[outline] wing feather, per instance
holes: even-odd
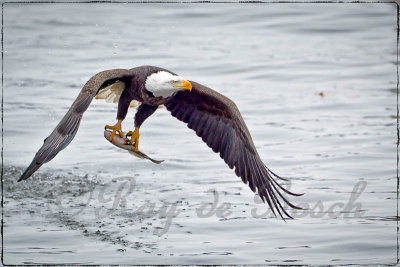
[[[75,136],[78,130],[83,114],[89,106],[91,102],[98,92],[105,88],[109,87],[110,84],[116,84],[115,82],[123,79],[127,79],[131,76],[129,70],[119,69],[115,69],[101,72],[92,77],[84,86],[74,102],[68,111],[53,131],[44,141],[44,143],[36,154],[31,163],[21,176],[18,181],[24,180],[28,178],[45,163],[50,161],[52,159],[62,150],[68,146]],[[103,90],[102,97],[106,94]],[[117,82],[119,85],[121,82]]]
[[[118,103],[121,95],[124,90],[126,86],[124,82],[122,81],[116,81],[116,82],[101,89],[100,89],[96,95],[95,99],[103,99],[108,103]],[[139,106],[142,103],[138,102],[140,101],[132,100],[129,106],[131,108]]]
[[[196,136],[197,134],[200,138],[201,137],[202,131],[204,128],[204,127],[208,120],[208,116],[206,114],[205,116],[201,116],[199,117],[198,126],[196,130],[195,128]]]
[[[292,208],[299,208],[292,204],[287,199],[281,192],[296,196],[302,195],[293,193],[286,189],[275,180],[275,178],[284,179],[271,172],[262,162],[258,154],[246,125],[243,120],[239,111],[234,103],[229,99],[211,89],[191,81],[192,87],[192,91],[180,91],[168,102],[165,105],[174,117],[186,123],[188,127],[196,132],[196,133],[214,152],[219,153],[220,156],[231,169],[233,168],[237,176],[241,177],[242,181],[247,184],[253,192],[257,192],[261,199],[268,204],[274,214],[279,214],[280,217],[291,217],[287,212],[281,202],[282,201]]]

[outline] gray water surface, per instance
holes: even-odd
[[[396,219],[396,4],[104,4],[5,4],[4,12],[4,262],[8,264],[46,263],[85,264],[338,264],[391,264],[397,261]],[[69,147],[27,181],[16,183],[18,177],[67,110],[87,80],[102,69],[131,68],[141,65],[160,66],[212,88],[234,100],[247,124],[259,153],[267,166],[281,176],[292,177],[291,190],[305,195],[290,198],[292,202],[306,208],[301,211],[288,210],[296,218],[285,222],[271,215],[266,204],[259,203],[253,192],[195,134],[163,108],[147,120],[141,129],[141,149],[152,157],[166,160],[160,165],[138,159],[108,143],[103,136],[104,125],[115,123],[117,106],[94,100],[84,116],[78,134]],[[123,130],[132,130],[135,110],[131,110],[123,124]],[[219,201],[211,213],[206,215],[216,197]]]

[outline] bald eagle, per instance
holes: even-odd
[[[152,66],[141,66],[129,70],[123,69],[106,70],[95,75],[86,83],[68,111],[53,131],[46,139],[28,167],[18,180],[19,182],[28,178],[45,163],[50,161],[62,150],[68,146],[76,134],[83,114],[89,106],[93,98],[104,99],[108,102],[118,103],[117,122],[112,126],[106,125],[105,128],[112,130],[110,137],[111,142],[115,135],[124,136],[121,127],[121,123],[125,118],[129,107],[139,105],[136,112],[134,122],[135,129],[126,133],[134,147],[134,151],[138,151],[139,141],[139,128],[146,119],[155,112],[160,105],[164,105],[171,115],[184,122],[191,129],[215,152],[220,154],[220,156],[231,169],[235,168],[235,173],[250,187],[253,192],[257,192],[261,199],[268,204],[275,215],[275,209],[284,220],[284,215],[292,219],[281,203],[280,199],[292,208],[300,209],[288,201],[282,192],[295,196],[302,195],[291,192],[278,183],[275,179],[288,180],[275,174],[264,165],[257,152],[248,129],[238,109],[233,101],[213,90],[193,81],[189,81],[168,70]]]

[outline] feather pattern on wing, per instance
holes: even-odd
[[[280,191],[296,196],[301,195],[293,193],[286,189],[277,182],[276,178],[287,180],[276,175],[267,168],[261,160],[257,152],[247,127],[240,113],[235,104],[231,100],[209,88],[194,82],[190,81],[192,85],[192,91],[180,91],[168,102],[165,105],[174,117],[186,123],[189,128],[194,130],[196,133],[214,152],[219,153],[220,156],[231,169],[235,168],[236,175],[240,177],[244,183],[248,183],[252,191],[257,192],[262,200],[267,202],[274,214],[276,210],[283,219],[284,215],[291,217],[286,211],[280,200],[293,208],[298,208],[289,202],[287,199]]]
[[[54,158],[59,152],[68,146],[75,136],[78,130],[83,114],[89,106],[91,102],[98,92],[104,87],[108,88],[110,84],[119,84],[122,82],[115,82],[119,79],[127,77],[130,75],[130,71],[123,69],[115,69],[101,72],[92,77],[84,86],[68,111],[53,131],[44,141],[44,143],[37,153],[29,166],[21,176],[18,181],[24,180],[30,177],[40,166]]]
[[[114,103],[118,104],[120,97],[126,86],[124,82],[120,81],[118,81],[100,90],[99,91],[96,96],[95,99],[103,99],[108,103]],[[139,106],[142,103],[138,102],[140,101],[132,100],[129,106],[131,108]]]

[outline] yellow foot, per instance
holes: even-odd
[[[130,131],[126,134],[127,138],[129,136],[131,136],[130,143],[133,144],[134,144],[135,148],[134,146],[134,151],[136,152],[138,151],[139,139],[139,129],[137,126],[134,131]]]
[[[120,137],[124,137],[124,133],[122,132],[121,127],[122,120],[118,120],[118,122],[113,126],[105,125],[105,129],[112,129],[113,131],[110,137],[110,141],[112,141],[116,133],[118,132],[118,133]]]

